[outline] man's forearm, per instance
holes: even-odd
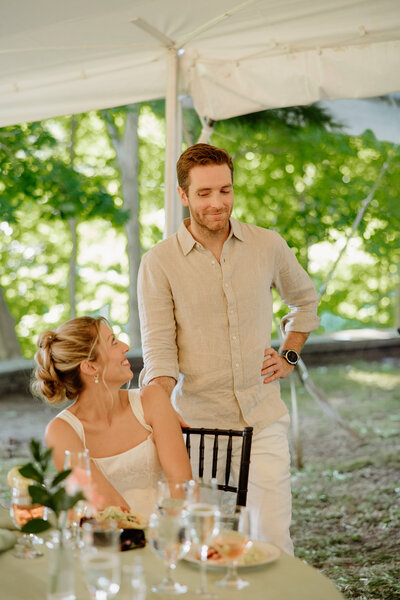
[[[279,351],[280,352],[284,350],[295,350],[299,355],[310,333],[297,332],[293,331],[289,331],[285,336],[280,346]]]
[[[153,379],[149,382],[150,384],[155,383],[159,385],[167,392],[168,396],[171,396],[171,394],[177,382],[174,378],[166,376],[161,376]]]

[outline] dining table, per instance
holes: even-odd
[[[248,580],[251,585],[239,591],[214,586],[215,582],[224,575],[224,569],[209,569],[207,573],[208,587],[220,600],[297,600],[343,600],[343,596],[330,580],[314,568],[298,558],[293,557],[281,552],[276,559],[262,565],[240,568],[240,575]],[[14,557],[12,548],[0,553],[0,599],[5,600],[45,600],[47,592],[49,548],[42,543],[43,556],[32,559],[23,559]],[[155,555],[148,544],[143,548],[138,548],[120,552],[121,566],[124,573],[129,572],[129,566],[134,564],[139,557],[143,566],[147,588],[147,598],[171,599],[171,596],[151,593],[151,587],[160,582],[164,575],[165,569],[163,562]],[[195,591],[200,581],[200,571],[197,564],[182,559],[177,564],[174,574],[175,579],[189,588],[182,598],[189,600],[197,597]],[[79,558],[79,552],[75,550],[75,592],[77,600],[90,600],[90,595],[85,586],[81,571],[81,562]],[[114,598],[118,600],[135,600],[131,590],[125,584]]]

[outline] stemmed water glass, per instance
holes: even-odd
[[[99,523],[85,522],[82,527],[83,533],[83,539],[81,549],[81,566],[86,586],[92,598],[96,600],[107,600],[114,597],[118,593],[120,586],[120,568],[119,543],[120,531],[115,522]]]
[[[218,505],[204,502],[199,502],[188,505],[188,512],[189,528],[191,539],[200,551],[201,567],[201,582],[200,587],[196,592],[201,598],[208,599],[217,597],[213,594],[209,593],[207,587],[206,564],[209,547],[218,533],[220,525],[220,513]]]
[[[17,477],[13,477],[12,482],[12,494],[11,507],[10,511],[13,522],[18,529],[21,529],[26,523],[35,518],[47,519],[47,509],[39,504],[33,504],[28,489],[30,481]],[[23,534],[19,540],[14,552],[14,556],[18,558],[23,558],[30,559],[42,556],[42,552],[35,548],[34,543],[38,543],[39,538],[33,534]]]
[[[67,481],[67,485],[71,485],[84,491],[90,487],[91,483],[91,477],[90,458],[88,448],[80,451],[75,451],[65,450],[64,469],[71,469],[72,472]],[[77,543],[78,534],[81,518],[86,515],[88,504],[85,500],[79,500],[69,514],[69,524],[73,541]]]
[[[190,504],[196,502],[198,498],[198,486],[197,482],[193,480],[177,481],[169,481],[166,479],[162,479],[157,482],[156,497],[156,512],[167,513],[176,511],[186,507]]]
[[[184,556],[190,550],[190,542],[187,519],[187,511],[179,504],[172,503],[167,506],[161,506],[161,510],[158,510],[150,516],[147,534],[150,545],[155,554],[160,557],[164,561],[166,568],[166,575],[162,581],[157,585],[152,587],[152,592],[155,593],[179,595],[187,592],[187,586],[181,584],[176,581],[173,576],[173,571],[176,566],[176,562]]]
[[[80,451],[76,451],[66,450],[65,452],[64,465],[64,469],[71,469],[74,475],[77,479],[80,484],[81,480],[86,486],[90,481],[91,472],[90,465],[90,459],[89,450],[86,448]]]
[[[239,557],[244,553],[251,543],[250,538],[250,530],[249,511],[245,507],[237,506],[233,512],[229,512],[221,514],[221,524],[219,533],[214,540],[213,545],[220,555],[228,561],[227,573],[224,578],[215,583],[219,586],[239,590],[249,585],[248,581],[238,577],[237,568],[237,562]]]

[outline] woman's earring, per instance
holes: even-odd
[[[97,373],[94,375],[94,380],[95,384],[98,384],[99,382],[99,377]]]

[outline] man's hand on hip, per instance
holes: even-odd
[[[267,348],[264,352],[264,359],[261,371],[261,375],[265,377],[263,383],[269,383],[278,379],[287,377],[293,370],[294,366],[289,364],[274,348]]]

